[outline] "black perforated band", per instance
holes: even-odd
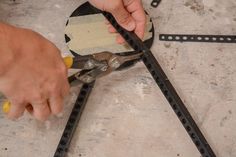
[[[54,157],[63,157],[65,156],[67,152],[72,138],[75,131],[80,118],[86,103],[94,85],[94,83],[90,83],[92,84],[84,84],[81,89],[78,97],[71,113],[68,121],[65,128],[59,143],[55,152]]]
[[[160,34],[159,36],[159,40],[164,41],[169,41],[186,42],[205,42],[222,43],[236,43],[236,36],[232,35],[199,35],[181,34]]]
[[[137,35],[132,32],[129,32],[124,29],[118,25],[118,24],[112,15],[106,12],[103,12],[104,16],[109,20],[114,27],[123,37],[129,44],[132,48],[138,52],[143,52],[144,54],[142,58],[143,61],[147,68],[151,74],[164,95],[181,122],[194,143],[199,151],[203,157],[214,157],[216,156],[203,135],[184,104],[178,95],[176,91],[167,77],[159,64],[155,58],[152,53],[143,43],[137,36]]]

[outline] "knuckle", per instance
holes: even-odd
[[[32,101],[35,102],[40,103],[44,101],[43,95],[40,93],[36,93],[32,94]]]
[[[52,82],[48,88],[49,93],[51,93],[51,94],[56,92],[58,90],[58,86],[56,82]]]
[[[108,9],[108,11],[113,12],[114,12],[118,11],[123,4],[122,5],[123,2],[119,0],[118,1],[114,1],[114,2]]]

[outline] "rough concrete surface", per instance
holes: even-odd
[[[160,62],[175,87],[215,152],[220,157],[236,157],[236,151],[236,48],[236,44],[186,43],[162,42],[158,40],[159,33],[222,34],[236,34],[236,0],[183,0],[173,1],[163,0],[158,8],[152,8],[149,0],[144,0],[144,6],[153,19],[156,30],[156,39],[152,49],[155,56]],[[82,116],[79,126],[74,136],[68,156],[73,157],[162,157],[199,157],[200,155],[167,102],[142,63],[140,63],[130,69],[114,73],[98,80]],[[63,115],[59,117],[51,117],[45,124],[36,121],[26,113],[24,117],[14,122],[7,120],[2,112],[0,115],[0,157],[52,157],[57,145],[80,87],[73,87],[70,94],[65,103],[65,109]],[[66,21],[73,10],[85,1],[73,0],[18,0],[14,2],[10,0],[0,0],[0,20],[19,26],[34,29],[55,43],[64,53],[68,52],[64,39],[64,30]]]

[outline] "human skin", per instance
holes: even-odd
[[[106,11],[112,13],[118,23],[124,28],[129,31],[134,31],[137,35],[138,37],[142,39],[144,37],[144,33],[146,21],[146,17],[145,14],[141,0],[109,0],[89,0],[90,3],[101,10]],[[123,38],[119,35],[117,37],[117,42],[121,44],[125,42]],[[111,33],[115,33],[116,31],[113,27],[113,26],[109,24],[109,28],[108,28]]]
[[[51,42],[39,34],[29,29],[19,28],[0,22],[0,92],[4,94],[11,103],[11,107],[10,111],[6,116],[11,119],[16,119],[22,116],[25,110],[32,114],[35,118],[41,121],[45,121],[50,115],[55,115],[61,112],[63,108],[63,101],[69,92],[69,84],[67,78],[67,69],[60,54],[60,50]],[[112,13],[113,15],[121,26],[130,31],[134,31],[142,39],[144,35],[145,19],[145,14],[140,0],[90,0],[90,3],[100,9]],[[121,44],[124,43],[124,39],[120,36],[117,37],[117,42]],[[116,33],[115,29],[109,24],[109,32]]]

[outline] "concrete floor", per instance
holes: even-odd
[[[215,152],[220,157],[236,157],[236,151],[236,48],[236,44],[179,43],[159,42],[158,33],[188,33],[211,34],[236,34],[236,0],[193,0],[163,1],[157,9],[149,7],[150,0],[145,0],[144,5],[152,17],[156,28],[156,39],[152,49],[156,57],[160,62],[167,74]],[[72,141],[68,157],[119,157],[123,156],[130,157],[199,157],[200,155],[167,102],[142,63],[128,70],[114,73],[97,81],[95,88],[87,104],[78,128]],[[62,116],[50,118],[46,123],[37,122],[27,114],[19,120],[13,122],[4,118],[4,114],[0,112],[0,157],[52,157],[56,148],[61,135],[76,97],[79,87],[73,87],[70,94],[65,103],[65,110]],[[64,52],[68,51],[64,41],[64,29],[66,20],[72,11],[84,1],[72,0],[30,0],[17,0],[13,2],[9,0],[0,0],[0,20],[19,26],[31,28],[39,32],[52,41]]]

